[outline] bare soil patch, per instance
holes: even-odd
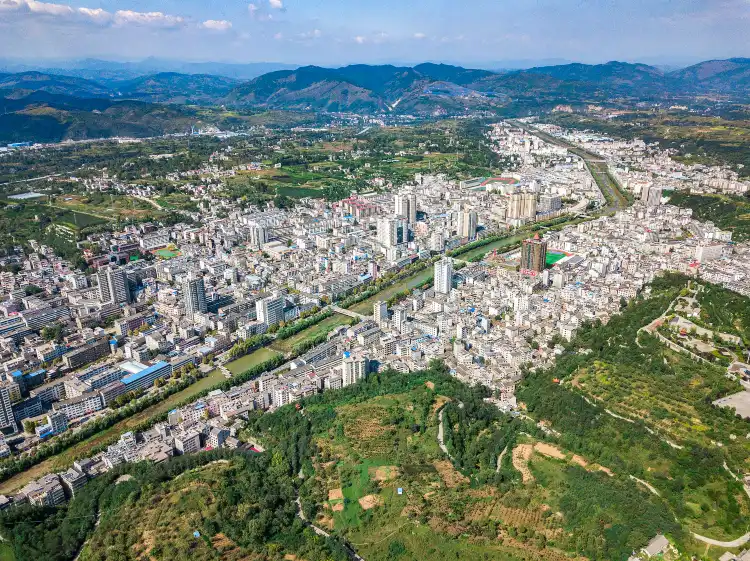
[[[588,462],[582,457],[578,455],[574,455],[571,459],[572,462],[584,468],[588,466]]]
[[[337,488],[329,490],[329,501],[336,500],[343,500],[344,496],[343,497],[343,492],[341,488]]]
[[[379,496],[375,495],[366,495],[358,500],[359,503],[363,510],[368,510],[373,508],[381,504],[381,500]]]
[[[434,461],[433,464],[444,483],[449,488],[454,488],[464,483],[468,483],[469,479],[455,469],[451,462],[446,460]]]
[[[534,446],[534,450],[539,453],[546,456],[553,458],[562,460],[566,458],[566,456],[560,449],[555,446],[545,443],[538,442]]]
[[[399,474],[399,470],[397,466],[380,466],[376,467],[372,467],[368,469],[368,473],[371,479],[375,481],[382,482],[388,481],[396,478]]]
[[[522,481],[525,483],[535,480],[528,467],[528,463],[531,457],[533,450],[533,446],[530,444],[521,444],[512,450],[512,463],[514,468],[522,474]]]

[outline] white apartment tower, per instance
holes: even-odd
[[[472,239],[476,237],[478,221],[478,214],[474,211],[461,211],[458,215],[458,234],[463,238],[467,238]]]
[[[435,292],[442,294],[450,294],[452,288],[453,270],[453,265],[452,261],[449,257],[445,257],[434,264],[434,282]]]
[[[131,302],[130,293],[127,276],[123,269],[108,267],[100,269],[97,273],[99,288],[99,298],[102,303],[127,304]]]
[[[207,310],[207,305],[205,291],[205,286],[203,277],[188,277],[183,284],[183,288],[185,303],[185,311],[187,316],[192,318],[195,312],[205,313]]]
[[[19,432],[17,426],[12,408],[11,400],[10,396],[11,392],[9,386],[4,384],[0,386],[0,428],[11,427],[13,433]]]
[[[343,387],[348,386],[358,382],[366,378],[369,360],[365,357],[359,357],[347,356],[349,353],[345,353],[342,363],[342,369]]]
[[[256,302],[256,308],[257,320],[269,326],[277,325],[284,320],[284,308],[285,300],[283,296],[276,296],[276,295],[261,299]]]

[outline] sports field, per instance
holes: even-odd
[[[180,255],[179,251],[173,251],[166,249],[160,249],[155,251],[156,256],[166,260],[171,259]]]
[[[546,265],[548,268],[553,266],[557,263],[569,255],[563,251],[553,250],[548,250],[546,256]]]

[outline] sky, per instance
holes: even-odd
[[[342,65],[352,63],[414,63],[429,61],[482,65],[511,60],[561,59],[590,63],[618,60],[668,64],[750,55],[750,0],[277,0],[26,0],[0,0],[0,58],[26,60],[96,58],[112,60],[138,60],[149,57],[188,61],[243,62],[280,62],[294,64]]]

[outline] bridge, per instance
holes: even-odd
[[[330,307],[334,312],[351,317],[357,319],[361,321],[372,320],[374,316],[366,316],[347,309],[341,308],[332,304]]]

